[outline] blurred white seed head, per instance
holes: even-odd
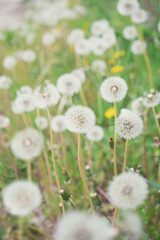
[[[19,216],[23,216],[27,215],[31,212],[36,208],[40,206],[42,199],[41,194],[39,188],[35,183],[26,181],[15,181],[8,185],[4,190],[3,198],[3,202],[9,213],[13,215]]]
[[[50,107],[55,105],[59,102],[60,96],[60,95],[56,87],[52,84],[48,84],[43,88],[40,86],[39,86],[34,90],[35,104],[37,108],[46,109],[44,108]]]
[[[132,21],[133,22],[137,24],[143,23],[147,21],[148,19],[148,12],[142,9],[137,9],[136,11],[132,13],[131,17]]]
[[[140,97],[136,99],[132,102],[131,109],[132,111],[141,116],[141,114],[142,116],[145,110],[144,103],[143,104],[144,99],[141,97]]]
[[[106,46],[106,49],[111,48],[114,44],[115,46],[117,39],[116,41],[116,37],[115,32],[113,28],[109,28],[107,31],[107,32],[104,33],[102,37],[105,42]]]
[[[77,41],[75,45],[75,51],[77,55],[88,55],[90,53],[91,49],[89,40],[85,39],[81,39]]]
[[[51,121],[52,129],[53,131],[57,132],[61,132],[65,131],[67,127],[66,124],[66,117],[63,115],[58,115],[54,117],[53,117]]]
[[[72,71],[71,74],[75,75],[80,81],[82,83],[85,81],[86,77],[85,72],[81,69],[76,69]]]
[[[94,54],[99,56],[103,55],[107,48],[106,41],[102,38],[97,38],[99,37],[95,38],[91,45],[91,49]]]
[[[5,57],[5,59],[3,61],[3,66],[4,68],[9,70],[14,68],[16,64],[17,61],[16,61],[15,57],[11,56],[9,56]]]
[[[66,216],[61,219],[60,220],[57,225],[56,230],[55,236],[55,240],[67,240],[65,239],[74,240],[112,240],[117,234],[117,230],[114,228],[110,227],[106,221],[105,221],[100,217],[96,215],[90,215],[86,213],[78,212],[73,212],[66,214]]]
[[[66,122],[68,130],[72,132],[79,133],[85,133],[96,124],[95,123],[96,118],[94,113],[90,108],[79,105],[77,106],[73,106],[68,109],[65,115],[66,117]]]
[[[32,94],[33,92],[32,88],[30,86],[26,85],[25,85],[21,87],[20,88],[17,92],[17,95],[24,94]]]
[[[19,94],[14,101],[14,106],[17,110],[17,113],[28,112],[30,112],[34,110],[35,108],[34,100],[34,96],[31,94]]]
[[[11,139],[10,146],[13,153],[16,157],[22,160],[26,161],[31,160],[39,156],[41,152],[43,143],[43,140],[41,135],[38,131],[33,128],[28,128],[26,129],[19,131],[21,132],[16,133],[14,137]]]
[[[126,40],[132,40],[137,37],[137,31],[135,27],[133,26],[129,26],[125,27],[123,31],[123,35]]]
[[[114,76],[116,77],[111,77],[104,80],[101,85],[100,90],[101,95],[104,100],[111,103],[112,102],[118,102],[120,101],[126,96],[128,88],[126,83],[124,79]]]
[[[101,20],[98,20],[92,23],[91,28],[91,30],[92,34],[96,36],[103,35],[105,31],[106,32],[108,30],[109,26],[109,22],[105,19]]]
[[[137,0],[119,0],[117,5],[117,9],[120,14],[125,16],[130,15],[139,8],[139,4]]]
[[[122,109],[116,121],[116,131],[118,135],[122,138],[127,139],[132,139],[137,137],[142,133],[143,127],[143,122],[140,116],[138,115],[134,112],[130,110],[126,109]]]
[[[12,81],[10,77],[3,75],[4,76],[0,76],[0,89],[8,89],[12,83]]]
[[[81,86],[81,82],[78,77],[72,74],[64,74],[60,76],[57,81],[57,88],[61,94],[66,95],[70,95],[70,96],[74,95],[74,94],[79,92]]]
[[[79,40],[84,38],[84,32],[80,29],[74,29],[74,31],[73,29],[69,35],[68,34],[67,40],[68,44],[74,46],[75,45],[78,40],[79,42]]]
[[[138,206],[142,204],[146,198],[148,193],[148,186],[144,178],[136,173],[128,172],[127,173],[123,173],[115,177],[114,178],[110,183],[108,189],[108,193],[111,203],[112,204],[117,207],[121,209],[134,209]]]
[[[7,117],[3,115],[0,115],[0,129],[7,128],[10,123],[10,119]]]
[[[97,125],[96,125],[90,129],[86,134],[86,136],[89,140],[94,142],[95,141],[101,141],[104,136],[104,133],[103,128]]]
[[[157,92],[157,91],[153,93],[148,93],[146,97],[145,97],[143,102],[144,106],[149,107],[154,107],[160,104],[160,92]]]
[[[48,121],[46,117],[40,116],[41,117],[36,117],[35,120],[36,125],[39,129],[43,130],[47,128],[48,126]]]
[[[132,43],[131,48],[131,52],[136,55],[140,55],[144,53],[145,48],[147,48],[147,44],[146,43],[139,40],[136,40]]]
[[[44,33],[42,37],[42,44],[46,46],[52,45],[55,41],[55,37],[54,37],[53,33],[47,32],[49,33]]]
[[[106,70],[106,64],[103,60],[99,59],[94,61],[93,62],[91,66],[91,70],[93,71],[101,73],[99,74],[104,74]]]
[[[33,50],[27,49],[29,50],[22,51],[21,55],[21,59],[25,62],[34,62],[36,59],[36,54]]]

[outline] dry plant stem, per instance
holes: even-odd
[[[72,96],[69,96],[71,107],[73,105]]]
[[[18,222],[18,226],[19,224],[18,229],[18,240],[22,240],[23,238],[23,221],[22,217],[19,217]]]
[[[47,171],[49,179],[49,184],[51,188],[51,191],[53,195],[54,200],[56,205],[56,207],[58,211],[59,215],[61,215],[61,213],[57,198],[54,190],[54,183],[53,181],[51,168],[48,158],[44,142],[43,144],[43,151],[44,155],[45,163],[47,167]],[[39,119],[40,115],[40,112],[38,108],[36,110],[37,116]],[[39,128],[41,135],[42,133],[42,132]]]
[[[157,223],[154,219],[149,213],[144,203],[143,206],[143,207],[149,219],[156,229],[159,234],[160,234],[160,230],[158,225],[157,224]]]
[[[60,137],[62,146],[63,160],[64,167],[68,174],[69,171],[68,168],[68,163],[66,157],[66,149],[64,139],[63,133],[60,133]]]
[[[53,136],[51,124],[51,118],[49,109],[47,108],[48,119],[49,123],[50,137],[51,145],[52,161],[53,166],[55,175],[56,183],[57,184],[58,192],[60,199],[61,202],[63,215],[65,215],[65,211],[64,202],[62,197],[60,193],[61,188],[59,179],[56,165],[54,150],[53,143]]]
[[[116,225],[118,220],[119,210],[116,206],[114,213],[112,225],[114,228]]]
[[[117,163],[116,154],[117,140],[116,126],[117,112],[116,106],[116,102],[114,102],[114,106],[115,116],[114,131],[114,176],[118,175],[117,174]]]
[[[151,88],[154,88],[153,76],[152,71],[150,60],[146,49],[147,48],[143,47],[143,52],[145,61],[147,66],[148,72],[150,83]],[[135,25],[132,21],[132,23],[135,27],[136,28],[139,40],[142,42],[144,41],[143,37],[138,30],[136,24]]]
[[[146,124],[147,116],[145,112],[143,115],[144,122],[143,133],[143,149],[144,161],[144,165],[146,173],[146,178],[149,179],[149,171],[147,159],[146,146],[146,136],[145,132],[146,128]]]
[[[124,162],[125,167],[124,165],[123,167],[123,172],[125,172],[125,168],[127,161],[128,145],[129,139],[126,139],[125,149]]]
[[[87,102],[84,91],[82,86],[81,85],[80,94],[80,95],[82,102],[84,106],[88,106]]]
[[[153,112],[156,123],[158,130],[159,136],[160,134],[160,127],[156,114],[155,108],[153,106],[152,108]]]
[[[31,161],[29,159],[27,162],[27,173],[28,181],[32,181],[32,177],[31,168]]]
[[[82,182],[83,182],[83,185],[85,189],[86,194],[87,194],[90,206],[93,213],[95,213],[94,206],[89,192],[87,184],[85,178],[85,173],[84,173],[82,164],[83,164],[81,160],[81,136],[82,135],[78,134],[78,162],[79,170]]]
[[[92,157],[91,154],[92,156],[91,152],[92,154],[92,149],[93,143],[94,142],[90,141],[88,149],[88,163],[91,168],[92,166]]]
[[[53,240],[52,237],[51,237],[40,229],[35,226],[31,225],[28,227],[36,231],[42,235],[46,237],[45,238],[49,240]]]

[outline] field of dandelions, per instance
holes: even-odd
[[[159,12],[160,8],[158,0],[48,0],[28,0],[4,1],[0,0],[2,13],[4,6],[10,9],[8,14],[1,15],[0,32],[0,240],[128,240],[160,240],[160,82],[160,29]]]

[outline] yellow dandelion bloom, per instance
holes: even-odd
[[[115,116],[115,112],[114,108],[110,108],[104,113],[106,114],[104,114],[106,118],[111,118]]]
[[[70,46],[69,49],[70,47],[70,51],[74,51],[74,46]]]
[[[123,66],[115,66],[111,68],[111,72],[114,73],[122,72],[124,70]]]
[[[85,66],[88,66],[88,61],[86,60],[84,60],[83,63]]]
[[[112,59],[109,60],[109,65],[112,65],[116,62]]]
[[[115,54],[114,52],[113,58],[116,59],[120,57],[120,52],[116,52]]]
[[[125,56],[126,54],[127,53],[123,50],[120,51],[120,56]]]

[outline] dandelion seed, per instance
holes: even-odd
[[[86,134],[86,136],[89,140],[95,142],[93,141],[97,142],[95,141],[101,141],[104,136],[104,133],[103,128],[97,125],[95,126],[89,130]]]
[[[122,109],[117,119],[116,124],[116,131],[118,135],[122,138],[127,139],[132,139],[137,137],[142,133],[143,127],[143,122],[140,116],[138,115],[134,112],[130,110],[126,109]]]
[[[65,131],[67,127],[66,124],[66,117],[63,115],[58,115],[54,117],[53,117],[51,121],[52,129],[53,131],[57,132],[61,132]]]
[[[84,39],[84,32],[80,29],[74,29],[74,31],[73,29],[67,38],[67,41],[69,45],[74,46],[78,40],[79,42],[80,39]]]
[[[94,113],[90,108],[79,105],[77,106],[73,106],[68,109],[65,115],[66,117],[66,122],[68,130],[72,132],[79,133],[85,133],[96,124],[95,123],[96,118]]]
[[[81,82],[80,82],[78,77],[72,74],[64,74],[60,76],[57,81],[57,88],[61,94],[65,95],[69,95],[70,96],[74,95],[74,94],[79,92],[81,86]]]
[[[31,212],[36,208],[40,206],[42,199],[40,191],[38,186],[34,183],[26,181],[15,181],[8,185],[4,190],[3,198],[3,202],[9,213],[13,215],[22,216],[28,215]]]
[[[91,49],[89,42],[89,40],[85,39],[81,39],[77,41],[75,45],[75,50],[76,54],[81,55],[88,55],[90,53]]]
[[[76,69],[72,71],[71,74],[75,75],[80,81],[82,83],[85,81],[86,77],[86,76],[83,70],[81,69]]]
[[[143,115],[143,114],[145,110],[145,109],[143,101],[144,101],[142,97],[135,99],[132,103],[131,107],[132,111],[139,115]]]
[[[16,157],[22,160],[26,161],[31,160],[39,156],[41,152],[43,143],[43,140],[41,134],[36,130],[32,128],[27,128],[15,134],[10,143],[10,146],[13,153]]]
[[[34,62],[36,59],[36,53],[32,50],[28,49],[28,50],[23,51],[21,55],[21,59],[25,62]]]
[[[139,175],[134,173],[129,172],[127,173],[123,173],[115,177],[114,178],[110,183],[108,190],[108,194],[110,198],[111,203],[115,206],[121,209],[134,209],[138,206],[142,204],[146,198],[148,193],[148,186],[145,180],[142,176]]]
[[[96,38],[91,46],[91,48],[92,52],[96,55],[103,55],[107,48],[106,41],[102,38]]]
[[[17,95],[24,94],[32,94],[33,92],[32,88],[30,86],[26,85],[25,85],[21,87],[20,88],[17,92]]]
[[[104,100],[111,103],[112,102],[118,102],[122,100],[126,95],[128,88],[126,82],[122,78],[118,77],[111,77],[106,79],[105,79],[101,85],[100,90],[101,95]]]
[[[91,66],[91,69],[92,71],[96,71],[102,74],[104,74],[106,70],[106,64],[103,60],[99,59],[94,61],[93,62]]]
[[[19,94],[15,100],[14,101],[14,109],[17,109],[17,113],[28,112],[30,112],[34,110],[35,108],[34,100],[34,96],[31,94]]]
[[[46,46],[52,45],[55,41],[55,37],[54,37],[53,33],[51,33],[47,32],[49,33],[44,33],[42,39],[42,44]]]

